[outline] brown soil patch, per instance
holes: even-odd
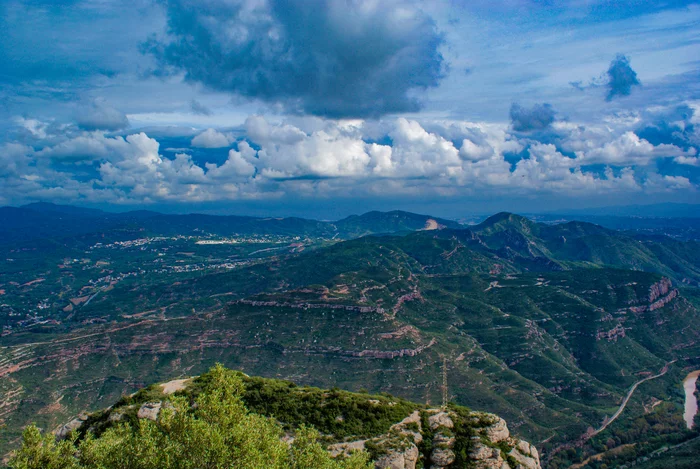
[[[31,286],[32,285],[38,283],[43,282],[46,280],[43,278],[40,278],[36,279],[21,285],[23,287]]]
[[[180,379],[176,380],[173,380],[169,382],[162,384],[161,385],[163,393],[167,395],[175,392],[181,390],[185,389],[187,383],[190,379]]]

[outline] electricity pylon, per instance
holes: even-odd
[[[447,357],[444,355],[442,355],[443,362],[442,367],[442,410],[446,409],[448,405],[448,392],[447,369]]]

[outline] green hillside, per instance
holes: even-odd
[[[2,279],[7,311],[15,312],[45,304],[39,320],[8,314],[3,319],[11,328],[0,340],[0,416],[7,427],[0,443],[3,452],[18,444],[22,428],[32,421],[51,430],[79,413],[103,408],[153,382],[203,373],[217,361],[255,376],[293,380],[301,386],[387,392],[416,402],[441,403],[443,357],[446,361],[450,398],[454,403],[498,414],[507,420],[513,433],[537,445],[549,467],[561,468],[602,452],[604,447],[618,448],[633,436],[641,442],[635,458],[691,437],[682,420],[682,377],[700,365],[700,329],[694,244],[665,238],[641,239],[586,223],[538,224],[511,214],[500,214],[470,229],[421,230],[402,235],[368,236],[342,242],[241,237],[231,244],[201,244],[199,237],[168,238],[79,248],[56,243],[57,257],[29,249],[8,252]],[[583,436],[616,412],[632,385],[645,378],[660,375],[638,386],[622,413],[605,431],[591,438]],[[569,446],[585,438],[572,453]]]
[[[217,365],[201,376],[152,385],[122,399],[107,409],[79,417],[64,425],[53,435],[42,436],[37,426],[30,426],[24,431],[22,444],[8,460],[12,469],[204,468],[380,469],[442,467],[465,468],[509,464],[516,468],[521,462],[534,469],[540,468],[538,453],[529,443],[510,437],[506,423],[497,416],[454,405],[438,408],[431,408],[385,394],[379,395],[296,386],[293,382],[249,377]]]

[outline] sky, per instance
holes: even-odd
[[[451,217],[504,210],[532,212],[601,206],[667,202],[700,203],[700,2],[620,0],[414,0],[3,0],[0,9],[0,205],[17,205],[39,201],[123,210],[147,208],[151,210],[329,218],[372,210],[404,209]]]

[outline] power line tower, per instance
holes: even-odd
[[[447,408],[449,399],[448,394],[447,368],[447,357],[444,355],[442,355],[443,362],[442,365],[442,408],[443,410]]]

